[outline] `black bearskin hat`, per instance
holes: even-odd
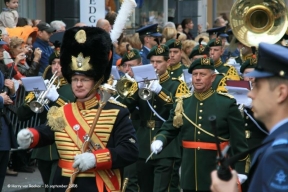
[[[65,79],[70,83],[73,75],[78,74],[82,74],[92,78],[97,82],[103,77],[102,83],[106,83],[109,77],[111,72],[112,62],[112,43],[109,34],[104,30],[100,28],[96,27],[91,27],[85,26],[83,27],[74,27],[69,29],[65,31],[61,47],[60,59],[62,68],[62,73]]]

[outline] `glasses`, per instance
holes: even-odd
[[[122,67],[125,68],[129,67],[130,68],[134,66],[135,65],[127,64],[122,64]]]
[[[81,79],[73,78],[71,79],[72,83],[78,83],[78,82],[82,83],[86,83],[91,81],[93,79],[87,79],[89,78]]]

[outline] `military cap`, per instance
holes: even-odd
[[[222,46],[222,40],[221,39],[217,37],[217,38],[212,39],[208,42],[207,46],[211,47],[218,46]]]
[[[180,48],[182,48],[182,44],[180,40],[178,40],[178,36],[180,35],[178,32],[177,37],[176,39],[171,39],[164,44],[167,45],[169,49],[174,48],[182,49]]]
[[[139,33],[139,36],[145,35],[150,36],[157,37],[161,37],[162,35],[163,34],[159,33],[158,24],[151,24],[153,25],[148,25],[138,29],[137,31],[136,29],[136,33]]]
[[[136,49],[129,49],[129,44],[126,45],[127,52],[125,52],[123,56],[121,61],[121,65],[125,63],[127,61],[135,60],[136,59],[141,58],[141,56],[138,50]]]
[[[199,40],[199,44],[194,47],[189,56],[190,59],[194,57],[194,56],[201,55],[207,55],[208,57],[209,53],[209,48],[206,44],[206,46],[201,44],[201,43],[203,40],[203,38],[200,38]]]
[[[226,27],[227,26],[222,26],[224,27],[220,27],[212,28],[205,31],[210,35],[219,34],[219,35],[223,33],[225,33]]]
[[[260,43],[259,46],[258,51],[258,55],[257,64],[254,71],[251,72],[246,74],[245,77],[251,77],[260,78],[276,76],[282,77],[288,79],[288,59],[287,48],[284,47],[279,45],[264,43]]]
[[[148,52],[147,59],[149,59],[153,56],[169,56],[169,49],[167,45],[161,44],[163,45],[159,45],[153,46],[149,53]]]
[[[242,73],[244,73],[245,69],[250,68],[255,68],[257,63],[256,50],[256,48],[255,47],[251,47],[252,51],[253,54],[251,58],[247,59],[241,66],[240,71]]]
[[[62,69],[61,70],[64,77],[70,84],[72,76],[78,74],[87,76],[93,78],[96,82],[100,82],[105,83],[110,76],[112,65],[112,54],[113,48],[111,40],[109,34],[105,30],[98,27],[92,27],[85,26],[81,27],[74,27],[69,29],[65,31],[62,42],[61,48],[61,52],[60,57]]]
[[[198,69],[208,69],[215,70],[214,63],[213,59],[206,57],[202,57],[204,58],[199,58],[194,61],[193,61],[188,70],[188,74],[189,73],[191,74],[193,70]]]

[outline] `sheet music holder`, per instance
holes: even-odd
[[[132,72],[133,70],[135,80],[138,82],[148,81],[153,80],[157,80],[158,78],[158,77],[153,66],[151,65],[153,64],[146,64],[148,65],[143,65],[132,67],[131,68]]]
[[[120,79],[120,75],[116,66],[112,66],[111,75],[112,75],[114,80],[119,80]]]
[[[41,91],[45,91],[47,89],[43,78],[42,76],[34,76],[32,77],[25,77],[21,78],[23,85],[25,89],[25,91],[32,91],[36,92]]]
[[[247,95],[251,88],[250,86],[250,82],[248,81],[241,81],[227,80],[226,83],[227,86],[225,86],[229,94],[233,95],[237,102],[237,104],[241,104],[246,103],[248,97]]]

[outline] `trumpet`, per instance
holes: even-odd
[[[150,81],[146,79],[144,79],[144,81],[145,87],[139,89],[138,93],[139,97],[143,100],[150,100],[152,97],[153,93],[150,89],[151,86],[154,80]]]
[[[56,80],[57,79],[58,79],[58,83],[56,87],[56,89],[58,89],[60,85],[60,81],[58,75],[57,77],[57,72],[59,71],[55,71],[53,75],[47,84],[47,88],[46,90],[41,92],[38,97],[36,101],[32,101],[29,106],[31,110],[35,113],[39,113],[43,112],[44,108],[48,111],[49,109],[48,105],[50,101],[47,99],[45,97],[48,92],[49,91]],[[35,94],[36,96],[36,93]]]

